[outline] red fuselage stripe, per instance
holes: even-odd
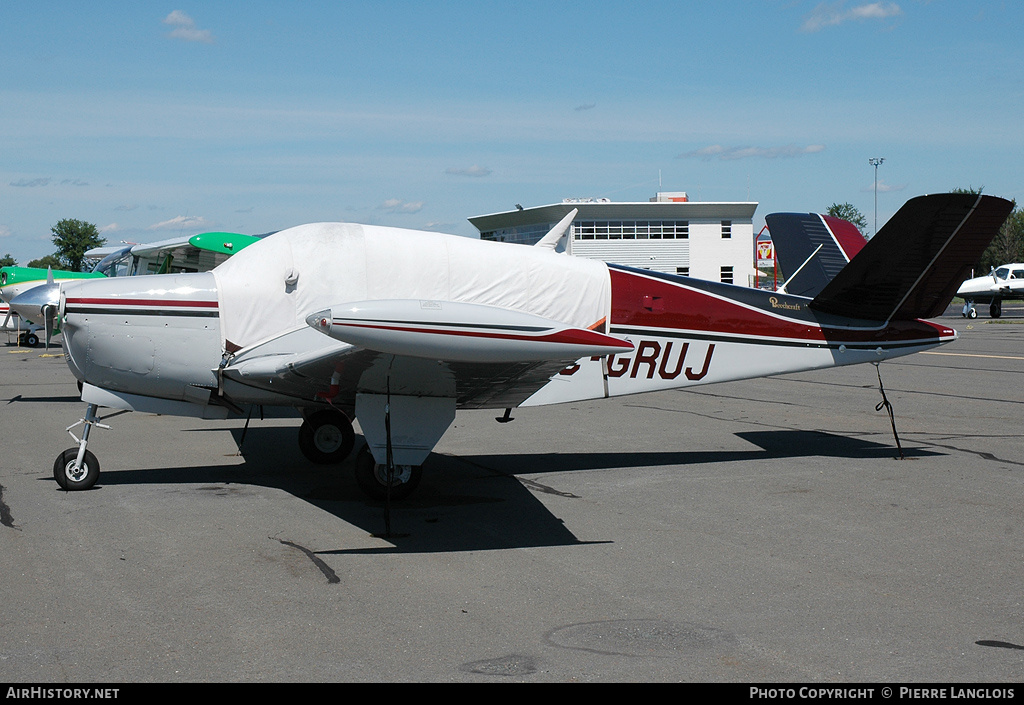
[[[149,308],[163,306],[176,307],[218,308],[218,301],[192,301],[161,299],[93,298],[68,298],[66,304],[81,305],[136,306]]]

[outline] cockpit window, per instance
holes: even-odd
[[[995,276],[999,279],[1007,279],[1009,273],[1009,269],[1005,267],[1001,267],[995,271]]]
[[[1024,279],[1024,269],[1020,270],[1013,270],[1012,274],[1014,279]]]

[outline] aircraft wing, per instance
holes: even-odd
[[[260,240],[258,237],[236,233],[222,232],[207,232],[192,236],[188,241],[192,246],[199,249],[227,255],[231,255]]]
[[[582,357],[632,351],[632,343],[592,330],[568,326],[533,315],[486,305],[434,301],[386,300],[343,304],[308,315],[307,326],[251,348],[239,351],[221,373],[228,381],[315,404],[328,398],[344,409],[353,407],[356,393],[455,398],[457,408],[504,408],[517,406],[546,384],[552,376]]]
[[[160,255],[165,252],[188,246],[190,237],[186,236],[180,236],[150,243],[134,245],[131,250],[132,254],[139,257],[155,257]]]

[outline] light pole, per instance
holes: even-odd
[[[874,166],[874,226],[873,237],[877,232],[877,185],[878,181],[877,176],[879,165],[885,161],[885,158],[869,158],[869,163]]]

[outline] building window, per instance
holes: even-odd
[[[688,221],[580,221],[575,224],[574,233],[575,240],[583,240],[654,239],[658,240],[669,239],[688,239]]]
[[[679,275],[684,276],[689,276],[689,267],[677,267],[675,272]]]
[[[733,284],[733,266],[721,266],[721,283]]]
[[[731,239],[731,231],[732,221],[721,221],[721,235],[722,239]]]

